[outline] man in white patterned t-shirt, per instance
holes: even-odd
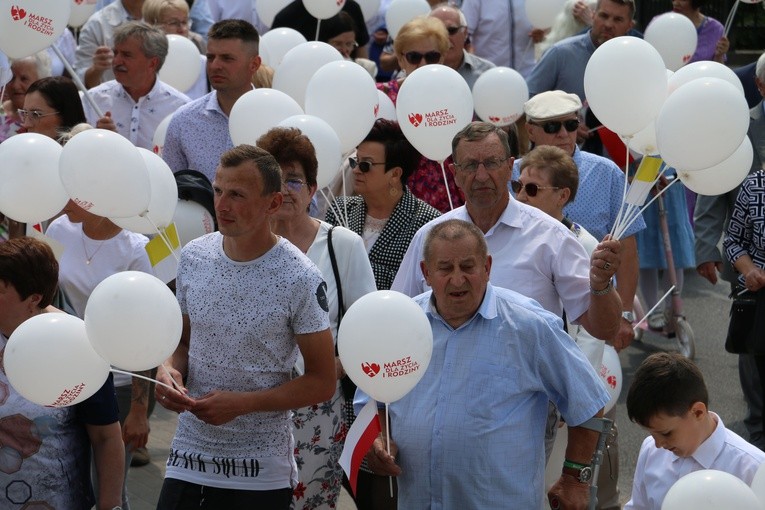
[[[207,508],[289,508],[297,478],[289,410],[328,400],[334,391],[336,378],[333,343],[329,328],[326,286],[319,271],[302,252],[270,231],[269,218],[282,205],[281,176],[278,164],[270,154],[254,146],[242,145],[223,153],[213,184],[216,214],[220,230],[191,242],[182,250],[177,279],[177,297],[183,313],[184,327],[180,345],[158,374],[160,382],[177,385],[178,391],[157,386],[157,401],[166,408],[180,413],[178,427],[172,443],[158,509],[198,508],[203,500]],[[300,351],[305,361],[305,374],[292,380],[290,373]]]

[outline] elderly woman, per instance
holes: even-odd
[[[4,479],[17,479],[40,507],[79,510],[89,510],[95,503],[98,510],[115,508],[120,506],[123,475],[123,448],[111,375],[100,390],[88,399],[71,407],[57,408],[43,406],[30,402],[17,393],[7,379],[4,369],[0,365],[0,384],[5,394],[0,410],[0,440],[4,444],[0,458]],[[27,236],[0,243],[0,349],[4,350],[8,339],[21,323],[40,314],[61,312],[50,305],[57,286],[58,266],[50,246]],[[97,500],[93,494],[90,473],[91,449],[94,458],[100,489]]]
[[[317,220],[308,215],[308,208],[317,189],[317,161],[314,148],[308,138],[295,128],[273,128],[259,139],[257,145],[272,154],[279,163],[282,171],[284,202],[272,220],[272,231],[290,241],[310,258],[320,269],[326,283],[331,329],[335,338],[344,311],[362,296],[375,290],[374,279],[362,239],[350,230]],[[346,422],[346,404],[352,407],[352,401],[347,402],[341,382],[345,374],[337,358],[337,382],[335,394],[330,401],[295,410],[293,416],[296,460],[299,470],[299,485],[294,489],[293,508],[328,509],[336,507],[343,479],[343,472],[338,463],[343,447],[346,433],[350,424]],[[302,371],[302,359],[298,359],[297,371]]]
[[[25,96],[30,85],[39,79],[51,76],[51,59],[45,50],[34,55],[19,59],[10,60],[13,77],[6,87],[7,100],[3,102],[2,109],[3,113],[0,117],[0,143],[16,133],[21,129],[23,122],[17,111],[23,108]]]
[[[201,69],[199,77],[189,90],[183,91],[189,98],[194,99],[201,97],[209,92],[206,70],[206,42],[202,36],[190,31],[189,6],[185,0],[144,0],[142,8],[143,21],[149,24],[158,26],[168,35],[178,35],[190,39],[198,49],[200,53],[200,63]]]
[[[765,284],[765,227],[765,170],[758,170],[747,177],[742,184],[732,212],[723,243],[726,256],[738,273],[737,279],[732,293],[733,297],[748,297],[757,302],[753,315],[758,315],[751,324],[733,323],[740,318],[732,314],[729,335],[734,334],[752,337],[755,342],[747,342],[747,338],[737,338],[739,344],[748,346],[748,353],[753,355],[760,382],[759,396],[765,395],[765,338],[762,321],[762,305],[765,300],[763,288]],[[754,326],[759,321],[759,327]]]
[[[422,225],[441,215],[436,209],[414,196],[406,185],[419,160],[419,155],[402,133],[397,123],[381,119],[376,121],[371,131],[358,146],[356,157],[350,160],[354,178],[354,188],[358,196],[339,197],[327,212],[326,220],[332,224],[343,224],[347,217],[348,228],[362,236],[369,256],[378,290],[389,290],[402,259],[414,235]]]
[[[394,40],[394,52],[404,76],[386,83],[378,83],[377,87],[388,95],[395,105],[400,87],[407,76],[419,68],[429,64],[443,64],[446,53],[450,46],[448,33],[442,21],[432,17],[417,17],[401,27]],[[420,160],[415,170],[409,178],[408,185],[415,197],[420,198],[441,212],[445,212],[464,204],[464,197],[461,190],[456,186],[452,173],[447,171],[446,176],[447,184],[444,183],[444,173],[439,163],[420,156]],[[447,169],[452,160],[450,155],[445,162]]]

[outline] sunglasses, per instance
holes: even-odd
[[[37,110],[30,110],[18,109],[17,112],[23,123],[28,120],[35,125],[41,118],[53,115],[57,115],[59,112],[56,111],[48,113],[43,113]]]
[[[456,34],[466,26],[447,26],[446,28],[449,35],[452,36]]]
[[[555,190],[560,189],[559,187],[545,186],[538,186],[537,184],[531,183],[524,184],[519,181],[513,180],[511,182],[511,188],[514,193],[518,194],[521,190],[525,190],[526,194],[530,197],[535,197],[538,193],[539,190],[551,189]]]
[[[426,64],[437,64],[441,59],[441,53],[437,51],[431,51],[424,53],[413,51],[411,51],[404,54],[404,56],[408,63],[412,65],[419,65],[424,57]]]
[[[378,165],[384,165],[384,162],[374,162],[370,161],[362,160],[361,161],[356,158],[349,158],[348,160],[351,168],[354,169],[358,167],[362,173],[367,173],[371,170],[373,166]]]
[[[536,125],[542,127],[545,133],[550,134],[556,134],[560,131],[561,127],[565,128],[567,132],[571,133],[577,130],[581,122],[577,119],[571,119],[564,121],[547,121],[542,123],[530,122],[531,124]]]

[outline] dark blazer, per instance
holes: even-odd
[[[414,235],[422,226],[440,215],[439,211],[413,195],[406,187],[405,192],[399,201],[380,235],[369,252],[369,257],[378,290],[389,290],[403,258]],[[347,206],[348,226],[343,224],[333,208],[329,208],[326,217],[326,221],[331,224],[345,226],[363,237],[367,211],[366,204],[361,196],[341,196],[336,199],[337,210],[344,211]]]

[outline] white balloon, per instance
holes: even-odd
[[[173,219],[178,235],[181,246],[183,246],[192,240],[214,231],[214,218],[205,207],[196,202],[187,200],[178,200]]]
[[[396,109],[395,105],[389,97],[382,91],[378,89],[378,95],[379,107],[376,114],[376,119],[385,119],[397,122]]]
[[[72,2],[68,0],[49,1],[51,0],[0,0],[0,51],[4,52],[9,58],[21,58],[32,55],[52,45],[64,31],[70,16]]]
[[[74,28],[80,28],[96,10],[97,4],[97,0],[71,0],[71,10],[67,25]]]
[[[495,67],[484,72],[474,83],[472,94],[476,114],[484,121],[500,126],[508,126],[517,120],[523,112],[524,103],[529,99],[528,87],[524,78],[516,71],[507,67]]]
[[[110,218],[114,223],[124,229],[145,234],[157,234],[157,227],[161,229],[166,227],[172,222],[178,197],[178,190],[174,175],[172,171],[162,158],[152,152],[142,148],[137,148],[146,165],[149,176],[151,195],[146,215],[124,218]]]
[[[158,155],[162,157],[162,150],[164,146],[168,127],[171,120],[173,116],[173,112],[164,118],[158,125],[153,136],[153,152]]]
[[[712,167],[691,172],[679,171],[678,175],[682,182],[692,191],[698,194],[711,196],[723,194],[734,189],[745,179],[751,168],[753,159],[753,148],[749,137],[745,136],[739,148],[729,157],[725,160]]]
[[[598,374],[603,382],[610,398],[604,408],[604,412],[608,412],[616,405],[623,386],[623,375],[619,358],[617,353],[613,346],[605,345],[602,363]]]
[[[285,119],[295,115],[303,115],[303,110],[295,100],[284,92],[273,89],[262,88],[249,91],[240,97],[233,106],[229,117],[229,130],[234,145],[246,144],[255,145],[258,138]]]
[[[379,0],[356,0],[362,11],[365,21],[370,21],[373,17],[377,15],[380,9],[381,1]]]
[[[158,74],[160,80],[182,92],[186,92],[197,82],[201,69],[199,62],[200,58],[200,54],[198,49],[191,40],[183,36],[172,34],[168,34],[168,53],[163,65]]]
[[[329,62],[343,60],[342,56],[337,49],[326,43],[314,41],[298,45],[287,52],[278,68],[274,71],[273,88],[290,95],[303,109],[305,105],[305,93],[307,85],[314,73]]]
[[[634,151],[642,155],[649,155],[654,156],[659,154],[658,147],[658,143],[656,137],[656,127],[655,120],[652,120],[646,127],[628,139],[624,139],[625,144],[629,143],[629,148]]]
[[[254,2],[256,12],[258,17],[265,26],[271,27],[273,23],[275,16],[293,0],[258,0]]]
[[[696,49],[698,36],[694,25],[689,18],[681,14],[670,12],[654,18],[645,30],[644,39],[652,45],[659,52],[668,70],[676,71],[689,62]]]
[[[742,95],[744,94],[743,86],[735,73],[728,67],[720,63],[712,61],[702,61],[691,63],[683,67],[674,73],[668,80],[668,91],[670,95],[676,90],[685,84],[697,79],[704,78],[718,78],[728,82],[739,90]]]
[[[59,176],[58,163],[63,148],[56,142],[47,136],[35,133],[23,133],[10,137],[0,145],[0,196],[0,212],[17,221],[28,223],[35,223],[52,218],[63,209],[69,198]]]
[[[749,110],[745,98],[734,86],[718,78],[705,78],[692,81],[677,89],[666,101],[656,121],[656,131],[659,150],[665,162],[679,171],[693,171],[708,168],[725,160],[740,146],[749,126]]]
[[[740,479],[729,473],[710,469],[694,471],[677,480],[667,493],[661,506],[661,510],[716,510],[725,509],[748,510],[760,510],[762,506],[754,492]]]
[[[351,151],[364,139],[371,129],[376,119],[376,111],[379,107],[378,92],[373,79],[364,68],[352,61],[343,60],[327,63],[315,73],[308,83],[305,96],[305,114],[317,116],[329,124],[340,139],[342,154]]]
[[[429,15],[431,8],[426,0],[393,0],[388,7],[385,16],[386,25],[390,35],[394,40],[402,26],[417,16]]]
[[[315,18],[321,20],[330,18],[339,13],[345,3],[345,0],[303,0],[303,4],[308,12]]]
[[[619,135],[628,136],[636,133],[647,126],[658,114],[667,94],[667,79],[663,60],[657,51],[647,42],[636,37],[622,36],[607,41],[598,47],[589,60],[585,70],[584,83],[586,98],[592,111],[605,126]]]
[[[751,488],[755,494],[761,502],[765,502],[765,463],[762,463],[757,470],[753,479],[750,485]]]
[[[263,63],[275,70],[279,67],[286,53],[293,48],[303,43],[307,42],[306,38],[299,32],[291,28],[276,28],[269,31],[261,37],[259,45],[259,53]],[[260,1],[255,5],[260,5]]]
[[[128,217],[139,215],[147,210],[150,197],[150,185],[148,171],[142,157],[130,141],[117,133],[102,129],[91,129],[79,133],[70,139],[63,148],[59,162],[59,170],[62,183],[70,198],[82,208],[94,214],[111,218]]]
[[[320,118],[309,115],[298,115],[288,118],[278,124],[282,127],[294,127],[300,129],[304,135],[308,137],[315,149],[318,162],[318,168],[317,183],[318,189],[328,186],[339,170],[342,156],[340,140],[335,132],[329,124]]]
[[[452,138],[472,120],[473,112],[472,92],[466,82],[455,70],[441,64],[433,64],[419,68],[406,78],[400,88],[396,105],[397,119],[405,136],[421,154],[432,160],[443,161],[450,155]]]
[[[534,0],[525,2],[526,15],[534,28],[543,29],[547,29],[551,27],[559,13],[563,11],[565,0]]]
[[[164,283],[152,275],[138,271],[125,271],[111,275],[99,283],[90,295],[85,310],[84,319],[87,335],[95,351],[110,363],[120,369],[131,371],[149,370],[158,366],[174,352],[180,340],[182,328],[181,310],[173,293]]]
[[[97,392],[107,380],[110,368],[108,363],[95,352],[87,338],[84,321],[64,313],[43,313],[30,318],[17,327],[6,343],[3,361],[6,374],[12,386],[25,398],[40,405],[54,407],[65,407],[82,402]]]
[[[433,345],[432,329],[424,311],[412,299],[401,293],[385,290],[370,293],[357,300],[347,311],[340,326],[337,339],[339,356],[346,373],[361,390],[378,402],[391,403],[405,396],[419,381],[425,373],[430,361]]]

